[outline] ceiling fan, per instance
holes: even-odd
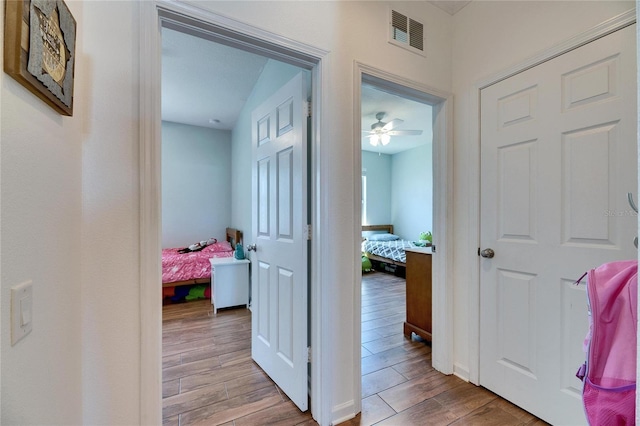
[[[390,137],[394,135],[421,135],[423,130],[394,130],[405,121],[396,118],[386,123],[381,121],[385,117],[386,113],[384,112],[378,112],[376,115],[377,122],[371,125],[371,131],[363,130],[363,133],[367,133],[372,146],[377,146],[378,144],[387,145],[390,141]]]

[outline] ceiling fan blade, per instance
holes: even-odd
[[[386,133],[389,135],[420,135],[422,134],[422,130],[392,130]]]
[[[397,118],[392,120],[383,126],[382,129],[383,131],[387,131],[391,130],[400,125],[405,121]]]

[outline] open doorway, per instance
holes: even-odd
[[[362,272],[361,305],[362,382],[363,416],[372,416],[367,407],[378,405],[396,407],[389,390],[409,380],[401,374],[405,365],[411,365],[414,372],[427,373],[432,370],[431,361],[431,252],[433,225],[433,107],[429,104],[399,95],[388,89],[383,90],[371,83],[363,82],[361,89],[362,160]],[[407,296],[408,284],[419,288],[419,296],[411,287]],[[382,358],[393,362],[382,363]]]
[[[311,414],[300,412],[267,375],[252,360],[251,342],[252,334],[249,288],[245,288],[247,296],[235,303],[228,303],[229,309],[220,310],[219,288],[211,284],[212,257],[218,260],[233,259],[237,243],[251,242],[253,220],[251,207],[252,191],[251,168],[252,112],[295,75],[302,74],[308,100],[311,90],[311,70],[219,43],[177,26],[162,29],[162,160],[161,164],[162,200],[163,296],[163,367],[162,372],[163,422],[185,424],[201,421],[224,422],[238,419],[267,421],[270,417],[310,420]],[[165,255],[187,248],[191,251],[178,254],[189,258],[181,263],[165,262]],[[234,271],[234,276],[245,276],[235,284],[248,286],[248,264],[244,264],[241,271]],[[231,233],[231,244],[224,244],[230,228],[239,232]]]
[[[447,283],[451,275],[451,228],[446,206],[450,205],[451,171],[450,117],[452,104],[450,95],[427,86],[361,63],[356,63],[355,78],[358,83],[355,88],[356,99],[364,100],[356,104],[353,121],[361,124],[354,133],[355,145],[356,170],[366,169],[366,196],[371,193],[370,166],[364,166],[367,160],[363,158],[363,144],[369,144],[369,132],[379,126],[363,115],[384,112],[378,107],[372,107],[367,112],[365,97],[370,88],[375,89],[374,96],[395,96],[397,102],[410,106],[407,100],[431,109],[429,113],[425,108],[422,118],[414,124],[398,126],[398,130],[425,130],[424,121],[430,125],[428,131],[432,132],[432,146],[421,150],[431,151],[415,166],[410,158],[408,170],[417,168],[424,172],[426,160],[431,164],[426,184],[431,186],[430,206],[421,208],[431,210],[431,229],[426,229],[424,223],[404,238],[419,242],[422,232],[432,231],[433,246],[437,246],[437,255],[432,255],[432,272],[422,275],[432,277],[432,301],[423,301],[420,305],[432,307],[431,347],[409,330],[410,339],[404,336],[406,317],[406,283],[400,266],[387,261],[384,267],[395,274],[379,274],[386,279],[371,285],[373,291],[396,293],[380,296],[397,304],[388,307],[396,312],[380,320],[371,317],[371,309],[365,300],[365,287],[360,278],[368,279],[366,273],[358,274],[358,295],[356,310],[359,319],[355,326],[356,353],[362,354],[357,363],[361,365],[362,376],[356,385],[362,389],[362,419],[368,421],[385,420],[403,422],[401,411],[405,413],[412,411],[406,404],[410,399],[396,398],[405,389],[419,399],[410,398],[415,404],[423,396],[421,392],[416,393],[413,386],[421,380],[423,374],[451,374],[453,370],[452,357],[452,329],[451,290]],[[418,375],[410,379],[392,366],[385,365],[397,355],[406,356],[405,349],[412,346],[421,351],[414,359],[419,368],[409,360],[404,360],[404,366]],[[372,338],[370,331],[376,323],[381,324],[385,322],[394,322],[388,331],[395,337],[381,340],[375,345],[366,343]],[[362,203],[355,203],[356,219],[365,223],[372,220],[368,199],[366,203],[366,219],[362,219]],[[388,123],[405,118],[392,112],[380,121]],[[357,241],[363,240],[362,227],[357,227]],[[373,152],[373,159],[381,160],[382,153]],[[357,185],[357,194],[362,195],[362,185]],[[394,144],[392,134],[387,145]],[[361,255],[363,247],[359,245],[358,250]],[[390,387],[386,391],[380,385]]]

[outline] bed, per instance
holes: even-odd
[[[362,245],[362,252],[371,260],[402,267],[406,266],[406,257],[405,248],[425,247],[413,241],[398,239],[387,240],[381,235],[393,235],[393,225],[362,225],[363,238]],[[382,240],[374,240],[376,235],[380,235]],[[432,245],[427,242],[426,246]]]
[[[179,253],[180,248],[171,248],[162,250],[162,288],[199,284],[206,284],[210,283],[211,277],[211,266],[209,259],[215,257],[232,257],[236,244],[242,242],[242,232],[232,228],[226,228],[226,241],[219,241],[213,244],[208,245],[203,249],[199,251],[186,253]]]

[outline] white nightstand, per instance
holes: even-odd
[[[249,265],[250,261],[246,259],[239,260],[231,257],[225,258],[211,258],[211,301],[213,305],[213,313],[217,314],[217,309],[227,307],[242,305],[248,306],[249,290]]]

